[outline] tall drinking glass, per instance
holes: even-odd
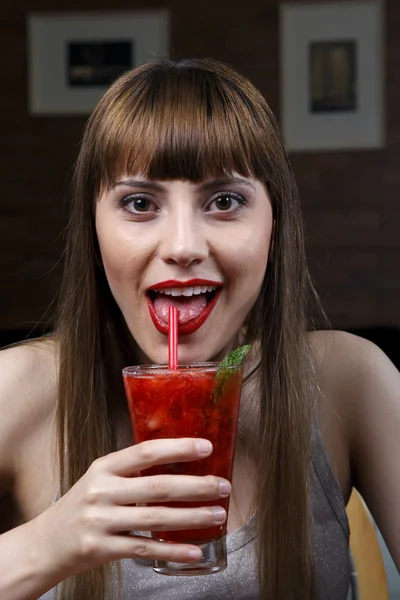
[[[219,363],[193,363],[173,369],[160,365],[128,367],[123,370],[123,377],[133,430],[135,443],[156,439],[189,437],[209,439],[213,445],[213,451],[210,457],[190,462],[167,464],[146,469],[140,475],[172,474],[197,475],[202,476],[211,474],[231,481],[243,371],[242,365],[238,365],[220,368]],[[227,563],[226,546],[226,524],[200,529],[190,529],[175,531],[152,531],[152,537],[161,541],[197,544],[202,550],[202,559],[198,562],[185,564],[163,561],[153,561],[153,567],[156,572],[168,575],[189,575],[213,573],[224,569]],[[177,507],[221,505],[228,513],[229,497],[217,501],[189,502],[169,502],[164,505]]]

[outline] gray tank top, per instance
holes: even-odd
[[[225,571],[207,576],[166,577],[155,573],[150,561],[126,559],[121,561],[122,592],[120,600],[200,600],[261,600],[256,572],[255,539],[257,531],[255,516],[243,527],[227,536],[228,565]],[[317,580],[318,595],[321,600],[346,600],[348,595],[351,571],[349,553],[349,527],[343,499],[339,484],[331,468],[318,428],[314,430],[313,474],[311,485],[312,538]],[[37,600],[57,600],[57,591],[56,587]]]

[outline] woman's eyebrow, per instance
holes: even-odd
[[[198,187],[199,191],[208,191],[208,190],[229,185],[245,185],[255,192],[255,187],[253,183],[247,179],[238,177],[224,177],[222,178],[217,178],[208,180],[201,183]],[[165,189],[160,183],[153,181],[137,179],[133,177],[129,177],[117,182],[112,186],[112,189],[122,186],[126,186],[159,191],[164,191]]]
[[[144,189],[150,189],[154,190],[163,191],[164,187],[160,184],[156,182],[152,181],[148,181],[137,179],[133,177],[131,178],[127,178],[123,180],[117,182],[111,187],[114,189],[120,186],[126,186]]]
[[[218,178],[206,181],[202,183],[199,187],[200,191],[204,191],[215,188],[227,185],[244,185],[250,188],[255,192],[255,187],[253,183],[247,179],[243,178],[235,177],[226,177],[224,178]]]

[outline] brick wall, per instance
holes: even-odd
[[[75,159],[84,121],[80,118],[32,118],[27,113],[25,17],[28,12],[44,11],[169,8],[171,15],[171,46],[175,56],[210,56],[227,61],[252,79],[266,96],[276,112],[279,104],[278,37],[278,0],[254,0],[244,3],[228,0],[193,2],[181,0],[139,0],[135,2],[103,0],[57,1],[57,8],[49,1],[15,0],[0,9],[1,46],[0,59],[0,175],[2,193],[0,200],[0,329],[24,328],[41,319],[58,286],[61,265],[57,263],[62,251],[62,233],[66,217],[64,199],[68,175]],[[400,325],[400,203],[398,199],[400,188],[400,79],[397,73],[400,60],[400,42],[397,35],[400,23],[400,4],[398,0],[387,0],[387,23],[385,28],[386,73],[389,83],[386,90],[387,143],[384,150],[293,155],[292,160],[303,200],[307,231],[307,244],[311,270],[330,318],[336,327],[382,324]]]

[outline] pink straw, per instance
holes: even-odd
[[[169,369],[178,369],[178,309],[174,306],[169,306],[169,319],[168,342],[168,359]]]

